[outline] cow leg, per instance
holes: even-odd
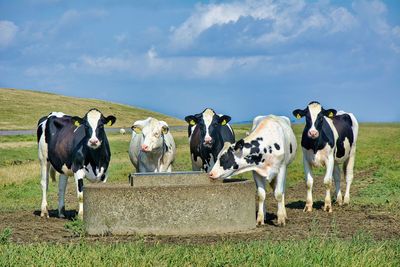
[[[336,195],[336,200],[340,207],[343,203],[343,201],[340,186],[340,169],[337,163],[336,165],[335,163],[333,171],[333,175],[335,183]]]
[[[60,174],[59,178],[58,197],[58,214],[59,218],[65,218],[65,194],[68,178],[69,177],[64,174]]]
[[[47,205],[48,205],[47,200],[47,195],[49,180],[49,174],[50,164],[46,159],[42,159],[44,160],[41,160],[41,181],[42,195],[41,212],[40,216],[43,217],[47,217],[48,219],[49,215]]]
[[[351,151],[349,159],[344,163],[343,167],[346,179],[346,189],[344,199],[344,204],[349,204],[350,202],[350,189],[353,178],[353,174],[355,159],[355,149],[356,149],[355,145],[354,145]]]
[[[312,168],[309,162],[306,160],[304,154],[303,157],[303,163],[305,176],[305,180],[307,189],[306,203],[305,207],[303,211],[306,212],[312,212],[313,206],[312,189],[313,185]]]
[[[266,178],[258,174],[257,172],[253,171],[253,177],[256,184],[257,189],[258,201],[258,210],[257,221],[257,225],[264,225],[264,216],[266,212],[266,208],[264,204],[266,195],[265,187],[266,183]]]
[[[334,158],[333,154],[332,154],[328,156],[328,160],[326,162],[326,173],[324,179],[324,183],[326,191],[325,202],[324,207],[324,211],[326,211],[330,213],[332,212],[331,195],[331,192],[330,192],[332,184],[332,178],[334,166]]]
[[[286,178],[286,165],[282,165],[279,170],[279,172],[277,176],[277,182],[275,188],[274,194],[275,198],[278,203],[278,209],[277,213],[278,221],[278,225],[283,226],[285,225],[287,216],[284,199],[284,193]]]
[[[83,179],[85,175],[85,173],[83,169],[79,169],[74,175],[77,192],[78,202],[79,202],[78,217],[79,219],[83,219]]]

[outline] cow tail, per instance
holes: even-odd
[[[49,174],[53,182],[57,181],[56,180],[56,170],[51,166],[50,165]]]

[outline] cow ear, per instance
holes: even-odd
[[[83,123],[83,119],[77,116],[73,116],[75,117],[72,117],[72,120],[75,126],[78,127]]]
[[[243,139],[239,139],[241,140],[237,141],[234,147],[234,149],[235,151],[240,150],[242,150],[244,146],[244,141]]]
[[[324,116],[326,116],[330,118],[332,118],[336,115],[337,111],[334,109],[327,109],[329,110],[324,110],[322,111]]]
[[[141,128],[138,127],[134,125],[132,126],[131,127],[132,131],[133,131],[139,134],[140,132],[141,134]]]
[[[188,124],[192,126],[196,125],[198,121],[196,117],[192,115],[188,115],[190,116],[187,116],[186,115],[185,120]]]
[[[305,111],[300,109],[297,109],[292,112],[292,113],[294,116],[295,117],[298,119],[303,118],[301,117],[305,116]]]
[[[105,119],[106,121],[106,125],[111,126],[116,122],[116,117],[111,115],[109,116]]]
[[[223,126],[227,124],[231,119],[231,117],[227,115],[222,115],[224,116],[220,116],[219,119],[219,123]]]
[[[164,133],[164,135],[168,133],[169,132],[169,128],[168,124],[164,121],[159,121],[160,127],[161,125],[161,131],[163,135]]]

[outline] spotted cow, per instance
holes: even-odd
[[[54,181],[56,172],[60,173],[59,181],[58,204],[58,211],[59,217],[65,217],[65,207],[64,200],[68,176],[74,176],[79,203],[78,217],[82,218],[83,214],[83,178],[85,177],[94,182],[105,182],[107,179],[107,173],[111,156],[111,152],[105,131],[103,126],[115,124],[116,118],[113,116],[104,117],[102,113],[96,109],[90,109],[83,118],[75,116],[73,117],[60,112],[54,112],[45,117],[41,118],[38,123],[37,133],[38,143],[38,152],[41,168],[41,178],[42,194],[41,217],[48,217],[47,200],[47,194],[49,178],[50,175]]]
[[[332,182],[332,176],[334,177],[336,190],[336,199],[339,205],[350,203],[350,188],[353,178],[353,173],[356,149],[356,142],[358,134],[358,123],[355,117],[352,113],[347,113],[342,111],[338,112],[334,109],[329,109],[325,110],[320,103],[314,101],[309,103],[305,109],[297,109],[293,111],[293,115],[298,119],[305,117],[306,124],[302,134],[301,144],[302,146],[304,170],[307,189],[306,205],[304,211],[311,212],[313,204],[312,193],[313,180],[312,173],[312,167],[317,167],[326,166],[324,181],[326,192],[324,208],[325,211],[332,212],[331,197],[330,193]],[[339,164],[343,163],[343,168],[346,179],[346,191],[343,201],[340,186],[340,171]]]
[[[217,115],[212,109],[208,108],[201,113],[184,117],[188,124],[188,133],[192,165],[192,170],[197,171],[202,169],[209,173],[214,164],[218,154],[223,147],[225,142],[233,143],[235,139],[234,131],[228,123],[231,119],[231,117],[226,115]]]
[[[174,140],[169,130],[169,125],[165,122],[150,117],[145,120],[139,120],[135,122],[132,127],[132,136],[129,148],[129,157],[137,172],[172,172],[172,164],[175,158],[176,152],[176,148]]]
[[[278,225],[285,225],[287,216],[285,207],[284,194],[286,178],[287,166],[294,160],[297,148],[297,142],[288,118],[281,116],[267,115],[269,116],[259,116],[254,119],[251,132],[244,138],[233,144],[226,143],[217,158],[216,162],[208,176],[213,179],[223,178],[249,171],[253,171],[253,177],[256,184],[258,196],[258,207],[257,224],[264,224],[265,204],[264,205],[266,193],[265,189],[266,181],[274,188],[274,195],[278,203],[278,210],[277,214],[278,220]]]

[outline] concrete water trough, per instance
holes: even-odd
[[[210,181],[206,174],[201,172],[175,172],[171,173],[158,173],[130,174],[130,183],[124,184],[92,184],[84,186],[84,219],[86,232],[90,235],[97,235],[112,234],[117,235],[140,234],[173,235],[210,234],[243,231],[254,229],[256,224],[254,212],[255,208],[254,196],[255,192],[255,186],[253,181],[236,179],[221,181]]]

